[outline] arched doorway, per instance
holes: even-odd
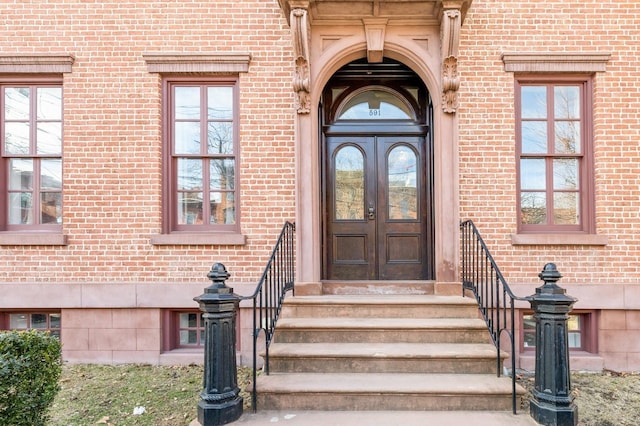
[[[349,63],[335,73],[324,88],[320,104],[321,152],[322,248],[322,278],[328,280],[434,280],[433,167],[433,106],[428,91],[419,77],[410,69],[397,61],[386,59],[380,63],[373,64],[360,60]]]

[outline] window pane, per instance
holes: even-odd
[[[556,224],[578,224],[580,211],[579,208],[579,197],[577,192],[554,192],[554,220]]]
[[[10,314],[9,317],[9,323],[10,321],[9,328],[12,329],[27,329],[28,327],[28,315],[26,314]]]
[[[48,328],[47,325],[47,315],[45,314],[31,314],[31,328],[36,329],[44,329]]]
[[[570,333],[572,332],[568,333],[568,344],[569,348],[580,348],[582,347],[581,342],[581,334],[579,333]]]
[[[405,146],[400,146],[393,149],[390,153],[388,159],[388,194],[389,199],[388,214],[389,219],[417,219],[418,214],[417,189],[417,169],[416,171],[417,158],[414,151]]]
[[[62,163],[61,159],[41,159],[41,181],[40,186],[42,190],[62,190]]]
[[[5,122],[5,154],[20,154],[25,155],[30,153],[29,134],[29,123],[9,123]]]
[[[28,225],[33,224],[32,201],[33,193],[22,192],[20,193],[9,193],[9,216],[8,223],[12,225]]]
[[[580,145],[580,123],[577,121],[559,121],[555,123],[555,153],[580,153],[581,150]]]
[[[9,175],[9,190],[25,190],[29,191],[33,189],[33,159],[21,159],[15,158],[9,160],[9,166],[10,170]]]
[[[210,207],[211,211],[210,224],[235,224],[235,200],[234,193],[230,192],[220,193],[222,192],[211,192],[210,197]]]
[[[184,314],[180,314],[180,328],[196,328],[198,325],[198,314],[196,313],[182,313]]]
[[[547,118],[547,90],[546,86],[523,86],[521,89],[521,116],[523,119],[532,118]]]
[[[554,86],[554,114],[556,119],[576,119],[580,118],[580,86]]]
[[[233,122],[210,122],[208,126],[208,154],[233,154]]]
[[[203,178],[202,159],[195,159],[177,158],[178,168],[178,190],[194,190],[203,188]]]
[[[198,332],[195,330],[182,330],[179,332],[180,340],[180,345],[196,345],[198,342],[197,337],[198,339]]]
[[[582,325],[582,316],[585,314],[578,314],[576,315],[570,315],[567,321],[567,327],[569,331],[580,331],[582,328],[581,323]]]
[[[182,225],[185,224],[202,224],[203,220],[203,213],[202,206],[203,192],[178,192],[178,223]]]
[[[339,220],[353,220],[364,219],[364,161],[363,154],[356,148],[352,146],[347,146],[339,150],[335,158],[335,218]]]
[[[62,89],[58,87],[43,87],[41,88],[37,88],[37,118],[47,120],[62,120]]]
[[[201,149],[200,142],[200,122],[176,122],[175,126],[174,145],[176,154],[199,154]]]
[[[528,121],[526,122],[522,122],[522,153],[528,154],[535,153],[547,153],[548,149],[547,144],[547,121]]]
[[[535,333],[524,333],[524,339],[523,343],[524,347],[531,348],[535,348],[536,344],[535,337]]]
[[[554,182],[553,187],[556,190],[576,190],[579,188],[578,171],[578,159],[572,159],[562,158],[562,159],[553,159]]]
[[[62,223],[62,192],[43,192],[41,195],[41,216],[40,220],[42,224],[58,224]]]
[[[520,168],[521,178],[521,189],[525,190],[529,190],[533,189],[542,190],[546,189],[546,165],[544,159],[522,159]]]
[[[61,326],[61,314],[49,314],[50,326],[50,328],[60,328]]]
[[[210,160],[210,189],[215,190],[234,190],[235,168],[235,161],[232,159],[222,159],[218,160]]]
[[[226,86],[228,87],[208,87],[208,119],[233,119],[233,87]]]
[[[523,329],[526,331],[535,331],[536,327],[536,323],[535,319],[533,315],[524,315],[523,318]]]
[[[200,87],[175,87],[175,119],[200,119]]]
[[[543,192],[523,192],[521,195],[521,223],[526,224],[542,224],[546,223],[546,194]]]
[[[60,154],[62,147],[62,124],[59,122],[56,123],[42,122],[37,123],[37,155],[54,154]]]
[[[29,96],[29,88],[25,87],[18,87],[14,88],[6,88],[4,94],[4,101],[5,120],[28,120],[30,107]]]

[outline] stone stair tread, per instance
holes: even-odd
[[[482,319],[468,318],[371,318],[361,317],[351,318],[347,317],[337,318],[320,318],[291,317],[278,319],[277,328],[282,329],[338,329],[342,328],[359,329],[374,329],[381,330],[400,329],[404,330],[419,329],[445,329],[455,330],[460,328],[473,329],[486,329],[486,324]]]
[[[458,395],[481,395],[512,394],[512,383],[510,377],[499,377],[489,374],[427,374],[361,373],[297,373],[293,374],[283,373],[273,373],[267,376],[258,376],[258,393],[293,393],[297,394],[314,393],[330,394],[334,393],[347,394],[421,394]],[[525,390],[518,384],[516,391],[518,395],[524,394]]]
[[[489,343],[351,343],[274,343],[269,350],[270,357],[284,357],[295,358],[312,357],[341,358],[360,357],[405,359],[422,358],[477,359],[496,358],[496,347]],[[503,357],[508,356],[504,352]]]
[[[471,298],[459,296],[423,295],[321,295],[317,296],[297,296],[287,297],[284,302],[286,304],[300,304],[302,305],[311,303],[315,304],[328,305],[351,304],[356,305],[365,304],[389,306],[390,305],[427,305],[431,304],[446,305],[462,305],[477,306],[477,302]]]

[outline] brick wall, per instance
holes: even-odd
[[[471,218],[475,221],[509,282],[538,282],[537,275],[546,262],[555,261],[564,277],[561,283],[638,283],[640,276],[640,228],[637,220],[640,209],[640,129],[637,125],[640,102],[640,87],[637,83],[637,71],[640,66],[637,47],[640,42],[640,34],[637,30],[640,3],[632,1],[520,1],[474,0],[463,26],[460,45],[459,70],[461,77],[459,120],[460,142],[460,184],[461,218]],[[602,52],[611,53],[606,72],[596,74],[594,86],[595,192],[596,196],[597,233],[609,236],[607,246],[512,246],[510,235],[516,232],[514,87],[514,74],[505,72],[501,57],[502,52],[545,52],[549,51]]]
[[[256,281],[284,221],[294,219],[293,112],[291,40],[288,27],[275,1],[198,1],[182,2],[113,0],[101,2],[71,1],[28,2],[0,1],[4,37],[0,37],[1,54],[58,53],[75,56],[72,72],[64,75],[64,207],[63,232],[68,235],[68,246],[44,247],[14,246],[3,247],[0,266],[0,282],[159,282],[206,281],[206,274],[213,262],[225,262],[235,281]],[[142,54],[148,52],[206,53],[211,52],[250,52],[249,72],[240,75],[240,110],[242,231],[249,236],[245,246],[154,246],[149,243],[151,235],[161,233],[161,135],[160,76],[148,72]]]

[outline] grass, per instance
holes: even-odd
[[[100,424],[117,426],[126,425],[170,426],[187,425],[197,417],[197,406],[202,388],[203,366],[177,366],[163,367],[143,365],[122,365],[118,366],[96,365],[65,365],[60,382],[61,388],[50,410],[51,418],[50,424],[62,426],[79,426]],[[239,385],[243,390],[249,382],[250,369],[239,369]],[[144,414],[133,415],[135,407],[144,407]],[[251,398],[242,391],[247,408]]]
[[[203,366],[174,366],[164,367],[141,365],[108,366],[104,365],[64,365],[61,382],[61,389],[52,406],[50,425],[61,426],[110,425],[114,426],[133,425],[174,426],[187,425],[198,416],[196,412],[202,385]],[[626,426],[637,425],[640,418],[640,374],[619,374],[611,372],[597,373],[572,373],[572,385],[578,412],[579,426]],[[238,387],[245,390],[250,382],[251,369],[241,368],[238,373]],[[519,380],[527,389],[533,388],[533,378],[524,377]],[[250,395],[243,390],[240,395],[244,398],[245,412],[249,411]],[[138,415],[133,415],[135,407],[145,407],[145,413]],[[529,412],[526,397],[519,412]]]

